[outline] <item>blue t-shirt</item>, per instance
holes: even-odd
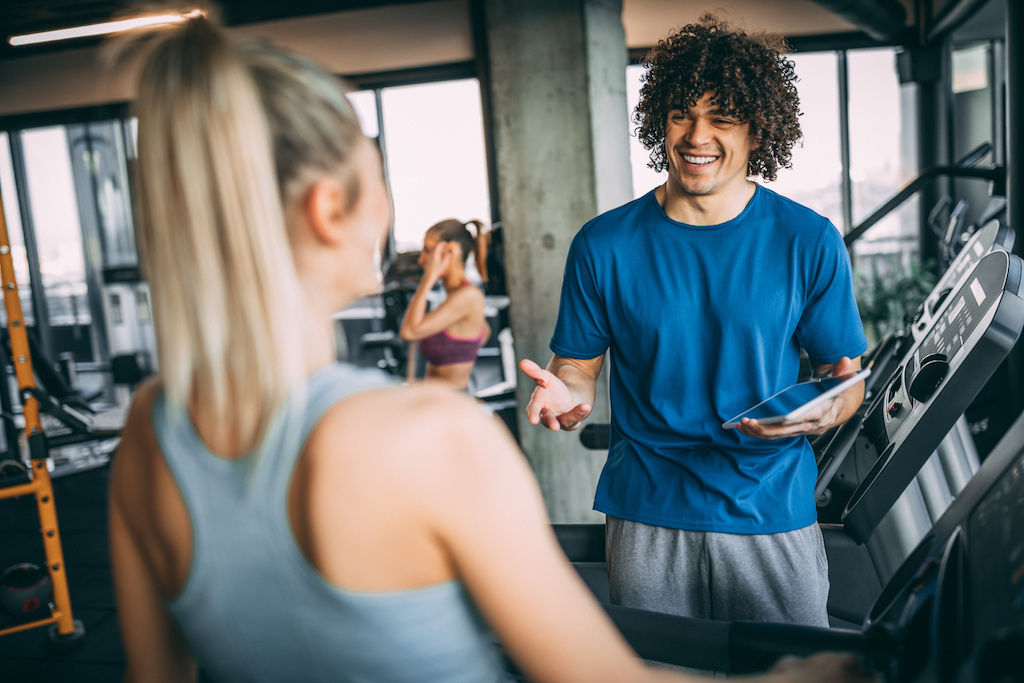
[[[611,435],[609,453],[598,484],[594,508],[616,517],[669,528],[736,533],[778,533],[801,528],[817,520],[813,492],[817,470],[807,438],[764,440],[721,428],[723,422],[797,380],[801,346],[815,363],[833,363],[843,356],[858,357],[867,349],[853,291],[851,267],[841,235],[826,218],[759,185],[744,210],[731,221],[711,226],[691,226],[668,218],[653,192],[587,222],[575,237],[569,250],[551,351],[566,358],[594,358],[610,350]]]

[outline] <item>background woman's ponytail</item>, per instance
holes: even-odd
[[[352,148],[361,136],[356,118],[333,76],[306,62],[263,45],[237,44],[208,19],[199,18],[154,37],[141,76],[136,108],[139,120],[140,247],[152,294],[162,379],[170,398],[209,412],[246,450],[256,444],[285,397],[302,384],[307,371],[301,351],[308,308],[295,304],[305,297],[294,265],[284,217],[290,201],[307,189],[313,170],[355,178],[350,162]],[[350,183],[352,200],[359,192],[353,179]]]
[[[480,275],[482,281],[486,284],[488,280],[487,263],[487,255],[489,243],[489,232],[484,231],[484,224],[479,219],[473,219],[466,222],[465,226],[474,225],[476,230],[472,231],[474,239],[474,246],[473,250],[476,267]]]

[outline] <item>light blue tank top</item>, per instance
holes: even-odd
[[[308,436],[326,410],[348,395],[389,385],[386,375],[339,364],[320,369],[309,378],[304,397],[294,396],[274,420],[259,450],[238,461],[217,457],[203,445],[184,406],[171,404],[162,393],[154,405],[153,422],[158,443],[182,494],[193,525],[193,557],[185,589],[167,605],[203,670],[215,681],[481,682],[506,680],[494,639],[461,582],[452,581],[417,589],[383,592],[348,591],[327,582],[307,560],[294,540],[285,503],[294,466]]]

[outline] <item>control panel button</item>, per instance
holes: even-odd
[[[918,401],[923,402],[928,400],[942,382],[949,370],[949,363],[945,354],[937,353],[926,357],[921,361],[921,365],[911,380],[908,386],[908,391],[911,397]]]

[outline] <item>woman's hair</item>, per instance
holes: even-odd
[[[685,26],[658,43],[642,61],[646,68],[639,101],[633,117],[639,139],[650,152],[650,167],[659,171],[666,170],[665,129],[668,112],[673,109],[689,109],[706,93],[712,94],[716,105],[726,114],[749,124],[751,137],[759,146],[750,153],[747,176],[760,176],[767,181],[775,180],[778,168],[790,166],[792,147],[801,135],[799,120],[799,102],[795,84],[794,63],[785,57],[786,45],[782,36],[764,33],[749,34],[733,28],[708,13],[696,23]]]
[[[487,273],[486,262],[489,232],[483,231],[483,224],[479,219],[474,219],[464,222],[451,218],[436,223],[427,230],[427,234],[433,234],[440,242],[454,242],[460,246],[464,264],[469,254],[473,252],[476,267],[483,281],[487,283]],[[475,235],[468,230],[470,225],[474,226]]]
[[[309,311],[297,303],[305,298],[292,255],[285,215],[300,203],[314,181],[328,173],[344,182],[350,206],[360,195],[353,153],[362,137],[358,121],[336,77],[308,61],[258,42],[235,42],[208,18],[200,17],[150,38],[135,105],[138,118],[139,242],[152,294],[162,380],[170,398],[183,402],[194,400],[249,450],[256,444],[285,397],[301,385],[307,370],[301,349]]]

